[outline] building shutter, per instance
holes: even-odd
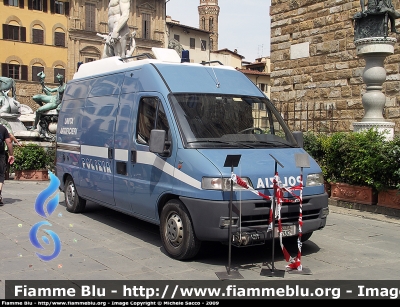
[[[64,2],[65,10],[64,14],[67,16],[69,16],[69,2]]]
[[[32,81],[36,81],[39,82],[39,80],[38,73],[39,73],[44,71],[44,67],[40,66],[32,66]]]
[[[47,0],[42,0],[43,2],[43,12],[47,12],[48,10]]]
[[[53,15],[55,12],[55,0],[50,0],[50,11]]]
[[[27,81],[28,79],[28,66],[26,65],[21,65],[21,80],[23,80]]]
[[[65,33],[59,32],[55,32],[55,46],[60,46],[65,47]]]
[[[28,8],[29,10],[33,10],[33,0],[28,0]]]
[[[19,0],[19,6],[20,8],[24,8],[24,0]]]
[[[57,75],[59,74],[64,76],[65,78],[65,69],[63,68],[54,68],[54,83],[58,83]]]
[[[3,24],[3,39],[8,39],[9,37],[8,30],[8,26],[7,24]]]
[[[2,63],[1,66],[2,72],[1,70],[1,75],[5,77],[8,77],[8,64],[6,63]]]
[[[86,30],[89,31],[95,31],[95,5],[91,3],[86,3],[85,8]]]
[[[44,42],[44,31],[40,29],[33,29],[32,31],[33,37],[33,41],[31,41],[35,44],[43,44]]]
[[[26,40],[26,28],[24,27],[20,27],[21,34],[21,38],[20,40],[25,42]]]

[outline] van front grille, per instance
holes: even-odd
[[[241,227],[252,227],[256,226],[267,227],[269,220],[269,215],[268,214],[264,215],[257,215],[241,216]],[[299,212],[287,212],[285,213],[281,212],[281,223],[297,223],[299,218]],[[313,210],[302,210],[302,221],[317,219],[320,214],[320,209],[315,209]],[[278,223],[277,219],[275,222]]]

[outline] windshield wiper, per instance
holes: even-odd
[[[272,145],[274,147],[279,147],[283,146],[284,147],[294,148],[295,146],[282,142],[278,141],[256,141],[259,143],[263,144]]]
[[[231,142],[216,140],[212,140],[206,139],[208,140],[199,140],[186,142],[189,144],[196,143],[219,143],[229,145],[240,145],[249,148],[255,148],[255,147],[250,145],[239,142],[229,141]]]

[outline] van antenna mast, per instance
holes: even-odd
[[[214,75],[216,82],[216,87],[219,88],[220,86],[220,84],[214,70],[213,65],[212,67],[211,64],[210,55],[210,51],[209,54],[209,61],[208,63],[211,67],[214,74]],[[206,52],[206,49],[201,38],[199,38],[200,40],[201,45],[202,49],[204,49]]]

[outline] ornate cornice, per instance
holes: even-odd
[[[392,37],[367,37],[369,38],[365,38],[359,39],[354,41],[355,46],[357,46],[367,44],[392,44],[394,45],[397,41],[397,39]]]

